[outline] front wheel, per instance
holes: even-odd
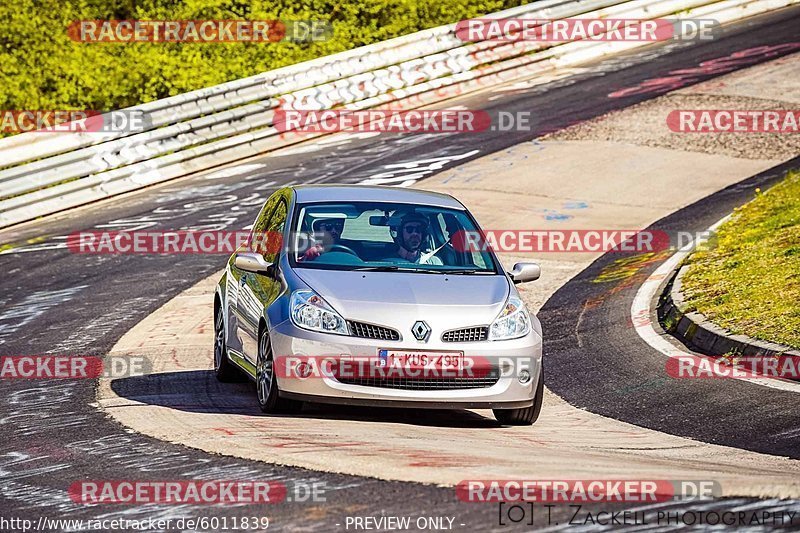
[[[538,382],[532,405],[529,407],[517,409],[492,409],[497,421],[504,425],[532,425],[538,418],[541,411],[543,400],[544,379],[543,378],[543,369],[540,369]]]
[[[269,414],[290,413],[299,411],[302,407],[302,402],[279,397],[280,392],[275,370],[272,350],[268,332],[262,331],[259,338],[259,345],[256,369],[256,384],[258,401],[261,411]]]

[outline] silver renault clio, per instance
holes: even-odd
[[[299,410],[304,402],[443,409],[491,408],[500,424],[531,425],[539,416],[543,395],[541,323],[525,307],[514,284],[538,279],[541,270],[535,263],[519,263],[507,274],[490,247],[479,244],[480,228],[466,208],[450,195],[402,188],[354,185],[350,186],[293,186],[278,190],[266,201],[252,228],[250,240],[232,255],[216,288],[214,303],[215,332],[214,371],[220,381],[233,381],[244,375],[255,381],[258,401],[263,413],[285,413]]]

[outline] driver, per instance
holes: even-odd
[[[429,230],[429,222],[426,216],[412,211],[404,215],[397,226],[392,228],[392,235],[398,247],[397,254],[403,260],[419,264],[442,265],[442,260],[429,253],[423,253],[422,248],[426,243]]]
[[[312,225],[312,228],[316,243],[303,253],[303,255],[297,259],[300,261],[312,261],[317,258],[322,254],[330,250],[331,247],[339,242],[344,224],[344,220],[336,218],[326,218],[315,220]]]

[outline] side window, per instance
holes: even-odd
[[[274,210],[276,205],[281,199],[280,195],[275,194],[269,199],[257,216],[250,234],[251,241],[252,243],[256,235],[261,234],[263,235],[266,230],[270,216]]]
[[[283,244],[282,244],[284,229],[287,221],[288,209],[285,200],[280,199],[271,216],[266,226],[266,237],[264,250],[261,252],[267,262],[275,262],[281,251]]]

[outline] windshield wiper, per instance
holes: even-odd
[[[463,274],[467,275],[476,274],[494,274],[494,272],[485,270],[469,269],[454,269],[452,270],[436,270],[439,272],[446,274]]]
[[[454,269],[450,270],[444,269],[422,268],[423,264],[419,267],[407,267],[395,265],[384,265],[380,266],[368,266],[355,268],[354,271],[369,271],[382,272],[397,271],[408,272],[429,273],[446,275],[449,274],[491,274],[494,272],[488,271],[482,271],[474,269]]]
[[[437,269],[423,268],[411,266],[387,265],[383,265],[381,266],[368,266],[355,268],[354,271],[364,271],[385,272],[396,271],[418,273],[423,273],[446,274],[450,272]]]
[[[370,271],[383,272],[403,270],[411,270],[413,269],[404,268],[394,265],[383,265],[381,266],[369,266],[354,268],[353,271]]]

